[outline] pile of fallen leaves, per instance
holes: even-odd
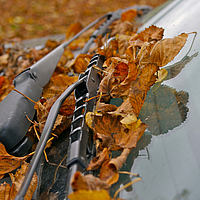
[[[94,52],[105,56],[106,59],[103,65],[103,70],[99,71],[101,78],[98,92],[97,101],[94,112],[88,112],[85,119],[88,126],[93,131],[97,154],[88,166],[86,170],[95,170],[100,168],[100,173],[98,177],[91,175],[84,175],[80,172],[76,172],[71,182],[74,193],[69,195],[69,199],[83,199],[83,196],[88,199],[111,199],[109,192],[111,186],[119,180],[119,173],[129,173],[127,172],[120,172],[131,150],[137,146],[137,143],[145,132],[147,125],[138,118],[146,97],[147,93],[156,82],[161,82],[167,75],[167,71],[161,68],[174,59],[186,42],[188,35],[183,33],[173,38],[163,39],[163,28],[157,27],[152,25],[140,33],[136,33],[134,25],[134,19],[137,15],[137,11],[131,10],[122,14],[122,18],[112,24],[110,36],[115,36],[115,40],[110,41],[104,48],[100,48],[101,44],[107,43],[107,38],[98,37],[96,40],[96,47],[91,49],[89,54],[83,54],[78,56],[74,59],[71,50],[82,48],[90,36],[87,34],[76,40],[66,48],[50,81],[45,87],[41,99],[34,105],[37,112],[37,116],[27,135],[39,139],[45,124],[50,108],[56,100],[66,88],[78,79],[78,74],[84,72]],[[7,49],[2,45],[0,51],[0,69],[2,73],[0,77],[0,95],[1,101],[13,88],[12,81],[16,74],[33,64],[59,45],[59,42],[49,40],[44,48],[40,50],[32,48],[28,50],[22,50],[17,46],[12,49]],[[71,118],[75,105],[74,95],[72,94],[66,100],[61,108],[52,132],[52,138],[56,137],[69,127],[71,122]],[[1,179],[5,173],[9,173],[18,167],[29,157],[17,158],[8,154],[1,144],[0,164],[4,163],[0,168]],[[11,197],[19,189],[15,189],[16,179],[11,173],[11,178],[14,186],[9,186],[5,183],[0,186],[0,194],[4,195],[7,191]],[[68,29],[66,36],[66,40],[70,38],[79,31],[79,25],[75,24]],[[119,106],[108,103],[115,99],[119,99],[123,102]],[[112,158],[113,151],[122,151],[120,156]],[[142,179],[136,174],[132,183]],[[51,141],[49,141],[48,148]]]

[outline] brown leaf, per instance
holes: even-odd
[[[118,47],[119,55],[124,55],[128,47],[128,42],[130,38],[130,36],[122,35],[118,35],[116,38],[116,39],[118,43]]]
[[[68,39],[70,39],[79,32],[83,29],[83,27],[81,23],[77,22],[78,23],[74,23],[70,25],[66,32],[66,39],[70,40]]]
[[[60,75],[53,76],[50,80],[49,83],[45,86],[42,94],[42,97],[46,98],[50,98],[56,95],[59,95],[65,91],[68,87],[69,86],[78,80],[78,79],[77,75],[76,77],[70,77],[66,75],[62,74],[58,74]]]
[[[174,58],[179,52],[185,44],[187,40],[188,34],[184,33],[173,38],[167,38],[157,42],[151,51],[150,56],[150,62],[155,64],[161,67],[165,66],[165,65],[174,59]]]
[[[1,176],[7,173],[12,171],[20,166],[22,162],[26,160],[30,155],[29,155],[22,157],[16,157],[9,154],[7,152],[3,144],[1,142],[0,144],[0,176]]]
[[[119,174],[115,167],[114,167],[111,165],[109,165],[109,160],[108,160],[104,162],[101,168],[99,178],[103,181],[107,182],[110,186],[111,185],[117,182],[119,178]]]
[[[112,158],[108,164],[108,167],[111,168],[115,168],[117,172],[118,171],[122,168],[122,167],[124,163],[125,163],[128,156],[131,150],[126,148],[125,148],[121,154],[121,155],[115,158]]]
[[[82,49],[84,47],[88,39],[89,38],[84,38],[80,37],[82,38],[78,38],[70,43],[69,46],[70,50],[75,51],[73,50]]]
[[[61,111],[62,115],[60,114],[58,114],[52,130],[54,134],[59,135],[63,130],[67,129],[70,125],[71,120],[68,118],[66,117],[72,114],[75,106],[75,103],[74,96],[72,96],[73,100],[71,102],[70,99],[66,99],[61,107],[62,109]],[[39,128],[40,133],[42,133],[44,127],[50,110],[53,104],[56,100],[58,97],[59,96],[55,96],[49,99],[42,99],[42,101],[44,101],[42,105],[41,101],[39,101],[36,103],[34,107],[37,111],[37,124]],[[70,101],[72,104],[73,102],[73,104],[69,106]]]
[[[103,189],[107,191],[109,191],[110,187],[110,185],[96,177],[95,177],[91,174],[86,175],[84,176],[81,172],[77,171],[72,178],[70,182],[73,190],[75,191],[80,190],[95,190],[99,191]]]
[[[110,161],[108,160],[104,162],[100,171],[100,179],[105,181],[109,184],[111,185],[117,182],[119,178],[119,174],[118,172],[122,167],[124,163],[125,163],[128,156],[131,150],[125,148],[121,154],[121,155],[115,158],[112,158]]]
[[[99,157],[95,157],[90,163],[87,168],[87,170],[93,170],[97,169],[101,166],[104,161],[109,160],[109,150],[106,148],[104,148],[102,152],[97,156]]]
[[[99,87],[99,91],[100,93],[109,95],[113,98],[118,98],[122,96],[127,96],[129,91],[130,84],[135,80],[136,80],[137,74],[137,66],[132,62],[129,63],[125,62],[121,59],[122,62],[118,62],[121,60],[117,59],[113,59],[112,58],[111,63],[106,70],[106,71],[110,72],[108,75],[103,78],[101,82]]]
[[[106,147],[110,149],[111,150],[121,150],[124,148],[135,148],[137,144],[138,141],[143,134],[147,127],[144,123],[139,124],[138,128],[137,123],[132,126],[131,125],[127,126],[122,124],[121,121],[124,118],[120,115],[107,114],[95,115],[93,114],[88,112],[86,116],[86,122],[91,129],[97,134],[104,135],[106,136],[106,140],[107,145],[111,145]],[[98,137],[97,136],[98,140],[99,135],[97,135]],[[101,128],[104,127],[103,129]]]
[[[137,10],[131,9],[130,10],[123,12],[121,16],[121,20],[122,22],[127,21],[128,21],[132,22],[137,15]]]
[[[98,113],[104,113],[113,111],[117,109],[117,106],[110,104],[100,103],[98,104],[96,109]]]
[[[10,196],[10,188],[11,190],[10,184],[9,184],[5,182],[3,183],[1,183],[0,188],[0,199],[3,200],[10,200],[11,199]]]
[[[15,199],[14,198],[17,194],[20,189],[26,174],[28,168],[28,164],[25,162],[24,162],[21,167],[21,169],[18,169],[14,176],[11,172],[10,175],[12,181],[12,185],[11,189],[10,194],[11,199]],[[24,200],[31,200],[34,192],[37,186],[37,178],[36,171],[33,176],[29,186],[25,195]]]
[[[131,37],[129,41],[130,45],[136,45],[136,42],[138,46],[142,47],[140,46],[145,42],[151,42],[153,40],[158,41],[162,39],[164,30],[165,29],[157,27],[153,25],[148,28],[147,28],[143,31],[142,31],[136,35],[135,34],[132,38]],[[138,41],[138,40],[142,42],[142,43],[138,43]],[[139,45],[138,45],[139,44],[141,45]]]
[[[74,58],[74,56],[72,52],[68,49],[66,48],[64,51],[64,52],[61,57],[57,65],[59,67],[63,67],[67,62],[68,61]]]
[[[11,91],[14,87],[11,80],[10,82],[9,79],[4,76],[0,76],[0,101],[2,101]]]
[[[28,168],[28,164],[25,162],[24,162],[21,167],[20,170],[19,168],[15,174],[9,173],[12,182],[12,186],[10,186],[10,184],[4,182],[4,183],[0,185],[0,199],[3,200],[14,200],[15,197],[19,191],[19,190],[21,187],[21,185],[25,177],[26,172]],[[34,192],[37,186],[37,176],[35,172],[33,176],[33,177],[26,193],[24,200],[31,200]]]
[[[144,133],[147,127],[147,125],[143,123],[141,123],[138,128],[135,129],[133,125],[132,129],[125,129],[125,130],[120,133],[122,134],[117,134],[113,136],[114,139],[116,143],[116,146],[118,146],[124,149],[124,148],[128,148],[131,149],[136,147],[137,145],[137,143],[141,137]],[[137,123],[135,123],[135,124],[137,128]],[[128,130],[128,133],[126,133],[127,131]]]
[[[85,71],[86,70],[91,58],[92,58],[92,55],[86,54],[79,54],[76,58],[73,65],[72,64],[72,69],[73,69],[75,73],[81,73]]]
[[[153,64],[148,64],[141,69],[137,78],[136,81],[133,82],[130,88],[129,97],[130,102],[133,108],[134,113],[138,116],[144,102],[146,97],[146,95],[152,85],[155,83],[156,79],[155,73],[158,69],[158,66],[157,66]]]

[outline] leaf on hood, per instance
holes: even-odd
[[[70,99],[66,99],[61,107],[62,108],[61,113],[63,114],[58,114],[52,130],[56,135],[59,135],[63,130],[67,129],[70,125],[71,120],[68,118],[66,117],[72,114],[75,106],[75,103],[74,96],[72,96],[73,100],[71,102]],[[42,133],[50,110],[54,102],[57,100],[58,96],[55,96],[49,99],[43,99],[44,102],[39,101],[35,104],[34,108],[36,109],[37,113],[37,124],[39,128],[40,133]],[[73,104],[69,106],[70,101],[72,104],[73,102]]]
[[[0,185],[0,199],[3,200],[14,200],[14,199],[19,191],[21,187],[23,181],[25,177],[27,169],[28,169],[28,164],[25,162],[24,162],[21,167],[20,170],[19,168],[15,174],[9,173],[12,182],[12,186],[10,186],[10,184],[4,182],[4,183]],[[31,200],[34,192],[37,186],[37,176],[35,172],[28,188],[26,193],[24,197],[24,200]]]
[[[70,39],[83,29],[83,27],[81,23],[77,22],[78,23],[72,23],[68,28],[65,34],[66,35],[66,39],[70,40],[68,39]]]
[[[106,190],[99,190],[101,191],[94,190],[90,191],[92,190],[79,190],[75,192],[74,192],[67,196],[71,200],[84,200],[82,199],[87,200],[111,200],[111,198]]]
[[[106,148],[104,148],[102,152],[97,156],[99,157],[96,157],[92,160],[91,161],[87,167],[87,170],[93,170],[97,169],[102,165],[104,161],[109,160],[109,153],[110,153],[108,149]]]
[[[66,48],[63,53],[57,65],[59,67],[63,67],[67,62],[68,61],[73,59],[74,58],[74,54],[67,48]]]
[[[113,165],[109,166],[109,160],[108,160],[104,162],[100,170],[100,174],[99,177],[103,182],[104,180],[107,184],[111,185],[117,182],[119,178],[119,174],[115,167],[111,166]]]
[[[110,160],[105,161],[102,166],[100,171],[100,175],[99,177],[100,179],[105,181],[109,184],[111,185],[117,182],[119,178],[119,174],[118,172],[122,167],[124,163],[125,163],[128,156],[131,150],[129,149],[124,149],[120,156],[113,158],[109,161]]]
[[[150,62],[156,64],[160,67],[162,67],[164,66],[175,58],[175,57],[180,51],[185,44],[187,40],[188,34],[184,33],[173,38],[167,38],[157,42],[151,51],[150,56]]]
[[[4,76],[0,76],[0,101],[2,101],[11,91],[14,87],[11,80],[10,82],[8,79],[9,78],[7,78]]]
[[[71,66],[75,73],[81,73],[85,71],[86,70],[91,58],[92,58],[92,55],[86,54],[79,54],[76,58],[73,65]]]
[[[137,66],[133,63],[132,62],[128,63],[122,62],[118,63],[114,66],[113,61],[110,65],[106,70],[111,72],[103,78],[101,82],[99,87],[99,91],[100,93],[109,95],[113,98],[119,98],[119,97],[128,95],[130,85],[137,77]],[[115,61],[114,61],[115,64],[117,62]]]
[[[107,144],[111,145],[106,147],[110,149],[111,150],[121,150],[124,148],[135,148],[139,139],[143,134],[145,130],[147,127],[146,125],[142,123],[137,127],[136,128],[133,126],[127,127],[120,122],[123,118],[123,117],[119,115],[107,114],[95,115],[91,113],[87,113],[86,118],[86,122],[91,129],[96,133],[103,135],[105,135],[107,139]],[[104,127],[104,129],[101,128]]]
[[[78,78],[77,76],[73,77],[69,77],[69,76],[62,74],[57,75],[52,77],[51,78],[49,82],[44,88],[42,95],[42,97],[46,98],[50,98],[54,96],[55,95],[59,95],[65,91],[68,87],[69,86],[78,80]]]
[[[31,156],[29,155],[22,157],[16,157],[9,154],[7,152],[3,144],[1,142],[0,145],[0,173],[1,179],[3,175],[14,170],[20,166],[22,162],[26,160],[26,159]]]
[[[5,182],[3,183],[1,183],[0,186],[0,199],[3,200],[10,200],[11,199],[12,200],[13,199],[15,198],[10,199],[12,198],[10,198],[10,188],[11,190],[10,184],[9,184]]]
[[[122,22],[127,21],[128,21],[132,22],[137,15],[137,10],[131,9],[130,10],[123,12],[121,16],[121,20]]]
[[[110,185],[96,177],[91,174],[86,175],[84,176],[81,172],[77,171],[72,178],[70,182],[71,186],[73,190],[73,191],[82,190],[97,190],[99,191],[103,189],[107,191],[109,191],[110,187]]]
[[[96,109],[98,113],[104,113],[113,111],[117,109],[117,106],[110,104],[108,104],[102,103],[101,102],[97,105]]]
[[[165,29],[157,27],[153,25],[148,28],[147,28],[143,31],[142,31],[136,35],[132,36],[129,41],[130,45],[132,45],[141,44],[137,46],[141,46],[144,42],[151,42],[153,40],[157,42],[158,41],[162,39],[163,38],[163,34],[164,30]],[[141,41],[141,43],[138,43],[138,41]]]
[[[25,177],[28,167],[28,163],[24,162],[21,167],[21,169],[18,169],[16,173],[14,174],[10,173],[10,175],[12,182],[11,193],[11,197],[15,197],[20,189],[21,187],[21,185]],[[26,200],[31,200],[37,186],[37,178],[36,171],[33,176],[24,198]]]
[[[127,158],[131,150],[131,149],[124,148],[121,154],[121,155],[115,158],[113,158],[109,161],[108,166],[108,167],[113,168],[115,168],[117,172],[118,171],[122,168],[122,167],[126,161]]]
[[[136,80],[131,85],[129,95],[129,99],[131,104],[133,108],[134,113],[138,116],[144,102],[146,97],[146,95],[152,85],[155,83],[156,79],[155,72],[157,72],[158,68],[158,66],[153,64],[149,64],[141,68],[138,76]]]

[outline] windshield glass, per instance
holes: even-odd
[[[177,36],[183,32],[187,33],[191,33],[185,46],[176,58],[164,68],[168,70],[168,75],[162,83],[155,84],[148,93],[144,104],[139,116],[142,121],[148,124],[148,129],[137,145],[137,148],[133,149],[127,160],[127,164],[122,170],[141,175],[142,181],[138,182],[127,188],[120,193],[119,197],[127,199],[199,199],[200,193],[199,189],[200,181],[200,165],[199,142],[200,141],[199,124],[200,107],[199,103],[200,91],[199,77],[200,69],[199,65],[200,61],[199,52],[200,43],[199,28],[196,24],[196,20],[199,16],[200,2],[195,0],[191,1],[179,1],[173,9],[169,9],[165,8],[159,15],[152,18],[149,23],[145,24],[140,30],[151,25],[152,23],[159,27],[165,28],[164,34],[164,38]],[[116,185],[115,188],[121,187],[126,183],[130,182],[134,178],[130,175],[120,175],[121,179],[121,184]],[[196,31],[197,35],[192,32]]]

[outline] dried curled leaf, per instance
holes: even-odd
[[[110,156],[109,158],[109,150],[106,148],[104,148],[102,152],[97,156],[99,157],[95,157],[90,163],[87,168],[87,170],[93,170],[97,169],[102,165],[104,161],[109,160]]]
[[[75,73],[81,73],[85,71],[86,70],[91,58],[92,58],[92,55],[88,54],[79,54],[76,58],[73,65],[72,64],[72,69],[73,69]]]
[[[112,97],[113,98],[118,98],[122,96],[126,96],[128,94],[130,85],[136,79],[138,71],[137,72],[137,67],[134,63],[130,62],[131,63],[124,62],[116,59],[112,59],[110,64],[106,70],[109,74],[103,78],[100,84],[99,91],[100,93],[105,94]]]
[[[31,155],[29,155],[22,157],[16,157],[9,154],[7,152],[3,144],[1,142],[0,145],[0,173],[1,179],[3,175],[12,171],[19,167],[23,161],[24,161]]]
[[[137,143],[137,142],[143,134],[147,126],[146,125],[142,123],[135,127],[136,126],[130,126],[124,125],[120,122],[123,118],[122,116],[113,114],[106,114],[96,115],[92,113],[88,112],[86,116],[86,122],[91,129],[93,129],[94,132],[106,137],[107,144],[111,145],[106,147],[111,149],[109,150],[121,150],[124,148],[132,148],[136,147]],[[101,128],[104,127],[104,129]]]
[[[60,75],[52,76],[49,82],[44,88],[42,95],[45,98],[50,98],[54,96],[55,95],[59,95],[65,91],[69,86],[78,80],[78,79],[77,75],[76,77],[70,77],[64,74],[58,74]]]
[[[182,48],[185,44],[187,40],[188,34],[184,33],[173,38],[167,38],[160,41],[156,43],[152,50],[150,54],[150,62],[155,64],[160,67],[162,67],[164,66],[171,61],[172,61]]]
[[[66,34],[66,39],[70,40],[68,39],[70,39],[79,32],[83,29],[83,27],[81,23],[77,22],[78,23],[74,23],[70,25],[65,34]]]
[[[24,179],[28,168],[28,164],[25,162],[24,162],[21,167],[21,169],[18,169],[16,173],[14,174],[11,173],[9,174],[12,182],[12,186],[9,185],[11,184],[5,183],[1,184],[0,187],[0,199],[3,200],[14,200],[15,197],[19,191],[19,190]],[[26,193],[24,197],[24,200],[31,200],[37,186],[37,176],[35,172],[33,176],[33,177]]]
[[[104,162],[100,171],[100,179],[105,181],[109,184],[111,185],[117,182],[119,178],[119,174],[118,172],[121,168],[125,162],[131,150],[129,149],[124,149],[121,155],[117,157],[110,160],[110,161],[108,160]]]
[[[137,10],[131,9],[130,10],[123,12],[121,16],[121,20],[122,22],[127,21],[128,21],[132,22],[137,15]]]
[[[132,38],[130,38],[129,42],[132,46],[132,44],[136,44],[136,42],[141,41],[143,42],[141,43],[142,45],[143,43],[144,42],[151,42],[153,40],[158,41],[162,39],[164,30],[163,28],[155,27],[157,26],[153,25],[148,28],[147,28],[143,31],[142,31],[136,35],[132,36]],[[138,45],[140,46],[142,46],[140,45]]]
[[[96,177],[91,174],[86,175],[84,176],[81,172],[77,171],[72,178],[70,182],[70,183],[72,187],[73,191],[82,190],[95,190],[99,191],[103,189],[107,191],[109,191],[110,187],[110,185]]]

